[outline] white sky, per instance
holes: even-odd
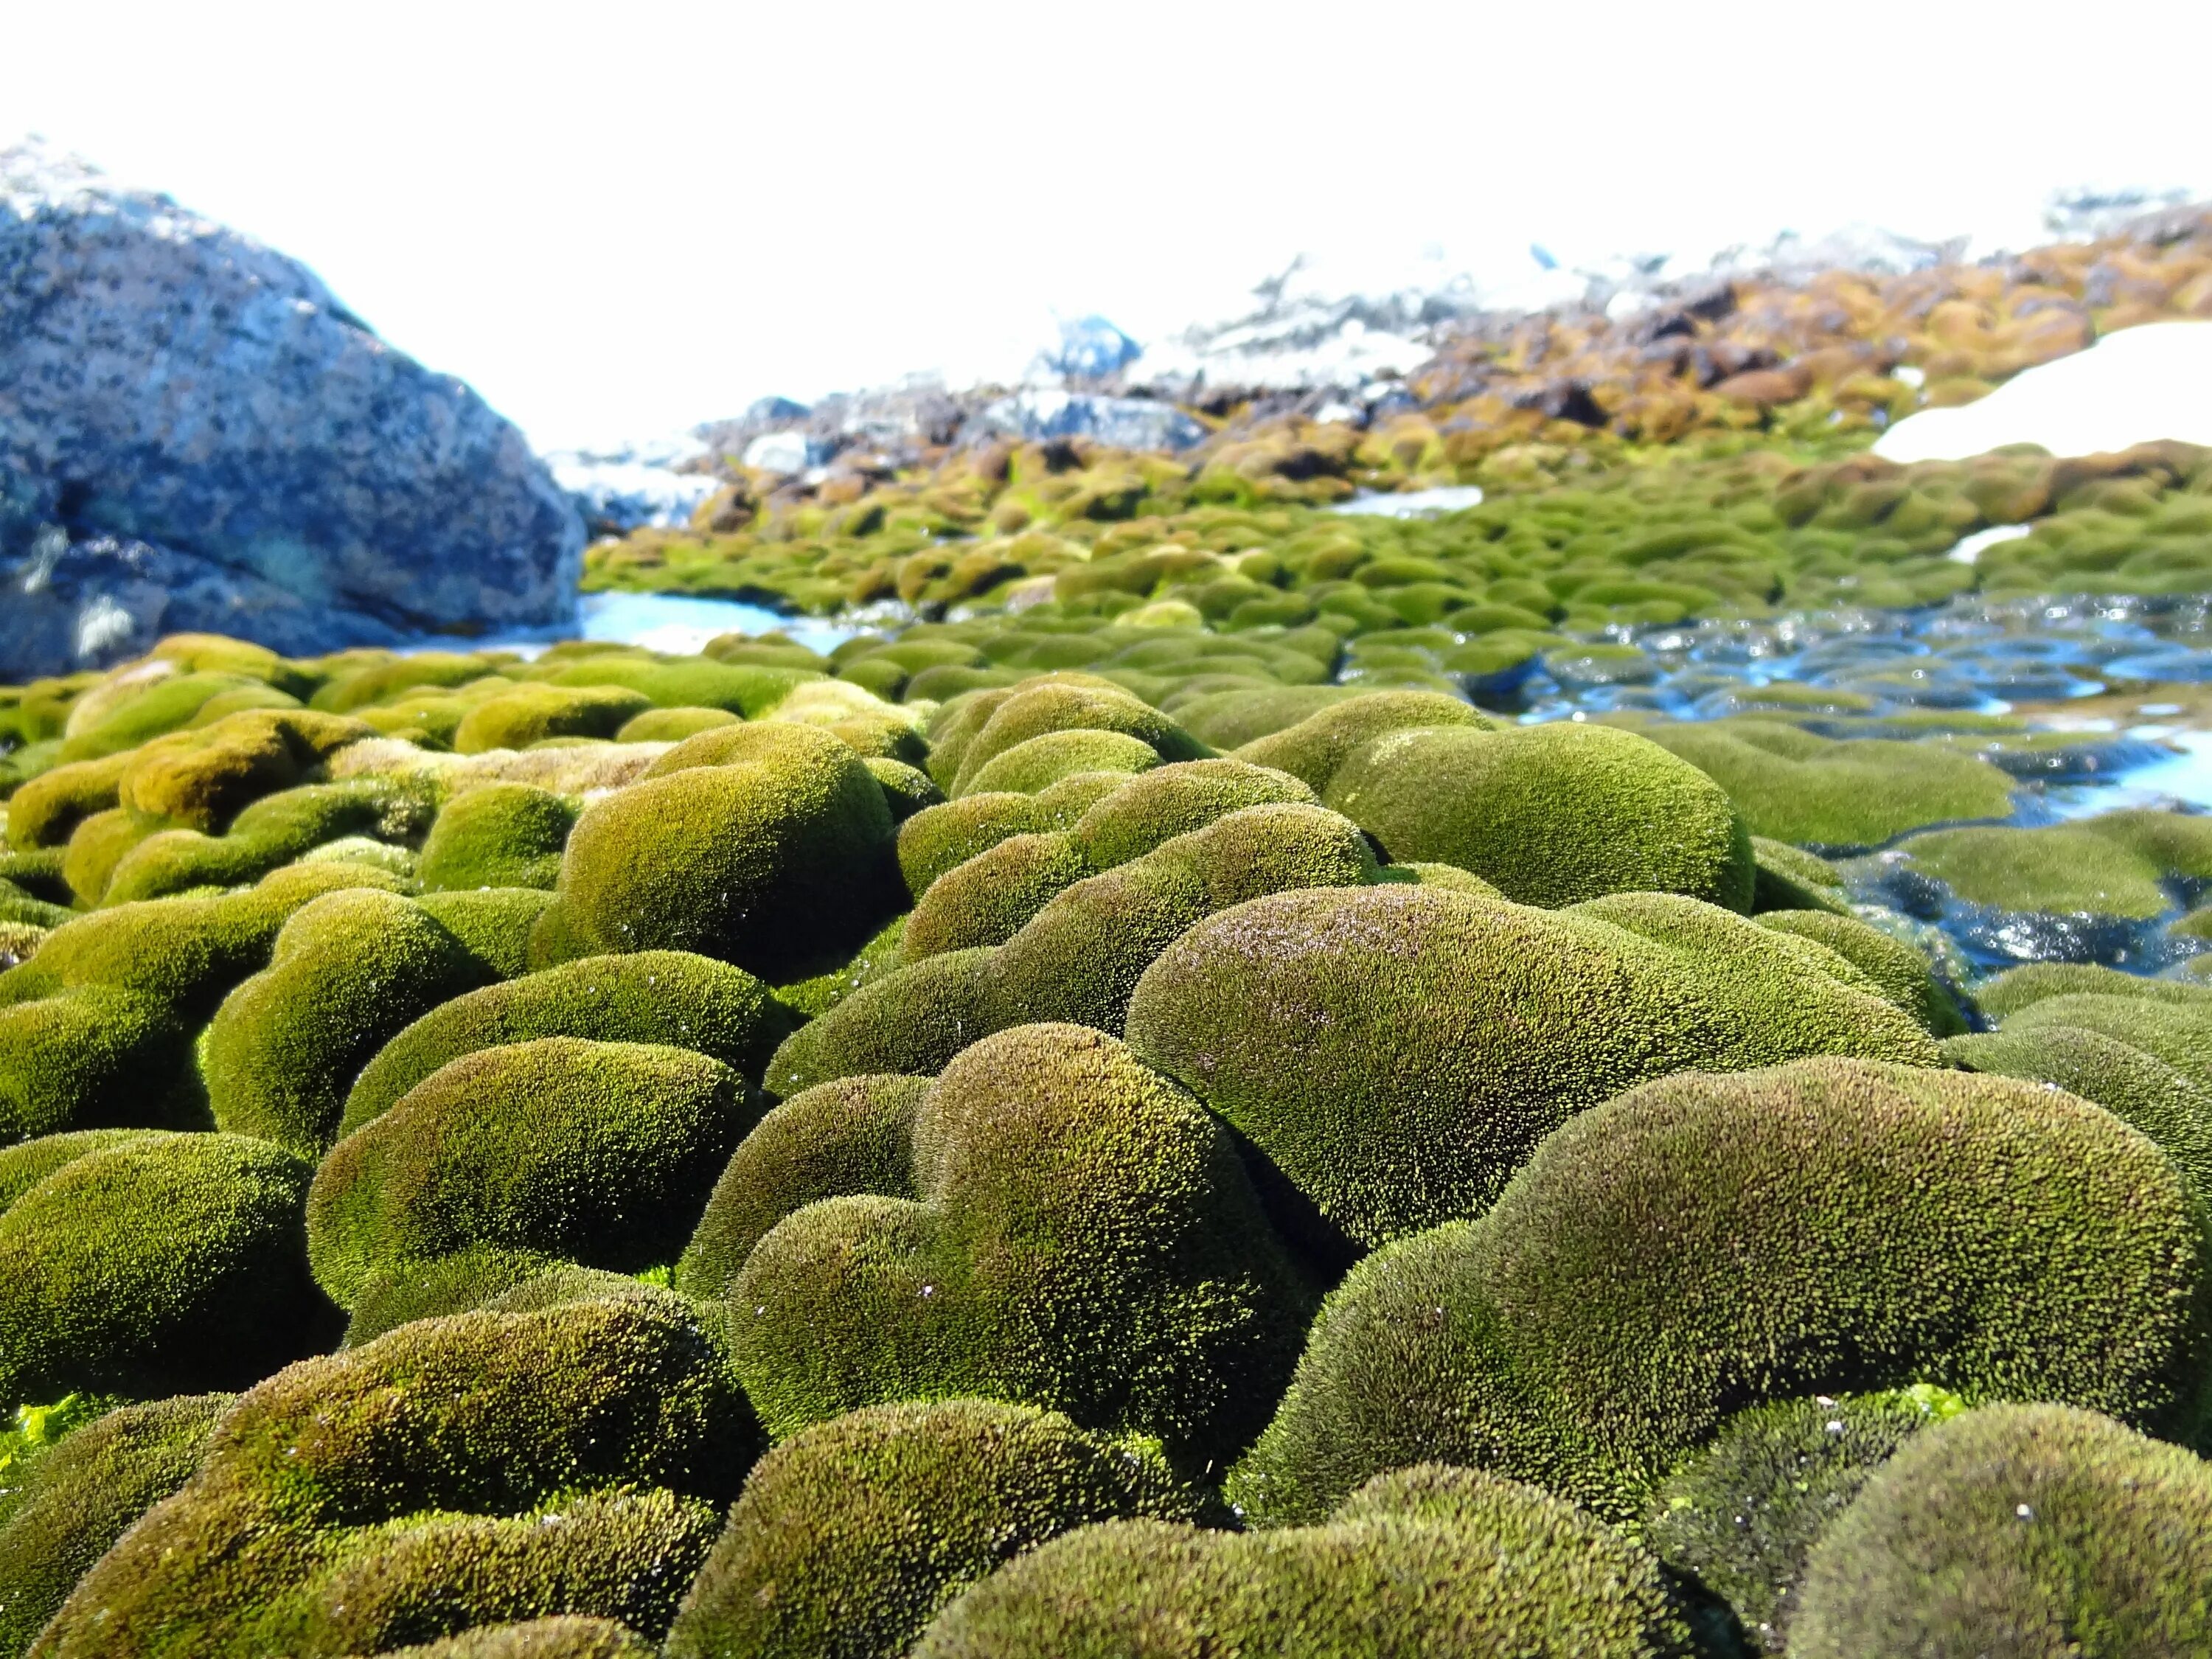
[[[1382,283],[1429,247],[1485,278],[1521,275],[1533,240],[1572,264],[1623,252],[1697,250],[1862,222],[1932,239],[1972,230],[2009,246],[2032,240],[2045,192],[2071,185],[2212,187],[2212,133],[2202,88],[2212,47],[2212,3],[2102,7],[1917,3],[1385,3],[862,4],[606,0],[596,4],[103,3],[101,0],[0,0],[0,143],[26,129],[302,258],[391,342],[470,381],[544,447],[670,432],[776,391],[803,398],[935,368],[960,380],[1018,371],[1062,315],[1102,311],[1141,340],[1232,308],[1249,284],[1304,250],[1352,283]]]

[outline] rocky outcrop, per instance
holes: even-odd
[[[289,652],[558,623],[572,616],[585,529],[574,507],[515,429],[458,380],[429,371],[381,341],[298,263],[155,196],[121,189],[82,164],[27,146],[0,153],[0,678],[17,678],[112,661],[182,629],[241,634]]]

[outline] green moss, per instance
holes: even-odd
[[[179,1489],[195,1468],[217,1417],[234,1396],[202,1394],[122,1407],[70,1434],[37,1464],[0,1510],[0,1654],[21,1655],[62,1603],[72,1586],[149,1507]]]
[[[1826,911],[1838,915],[1850,915],[1847,888],[1842,872],[1818,856],[1795,847],[1754,835],[1751,838],[1755,869],[1752,914],[1772,911]]]
[[[1005,786],[987,780],[985,769],[1017,747],[1048,734],[1081,731],[1117,734],[1140,743],[1164,762],[1202,758],[1208,751],[1171,719],[1118,688],[1066,681],[1051,681],[1018,687],[993,709],[959,750],[957,770],[946,788],[953,797]],[[1030,790],[1082,770],[1135,770],[1136,765],[1126,758],[1118,765],[1025,765],[1021,775],[1036,778]],[[1065,763],[1076,751],[1121,757],[1134,756],[1129,746],[1096,740],[1089,748],[1072,739],[1041,751]]]
[[[863,1406],[908,1398],[975,1394],[1063,1412],[1086,1429],[1157,1434],[1183,1456],[1220,1458],[1249,1437],[1279,1384],[1304,1320],[1300,1288],[1262,1217],[1227,1133],[1180,1088],[1143,1066],[1115,1040],[1082,1028],[1045,1025],[1001,1032],[962,1051],[919,1102],[913,1130],[912,1198],[836,1196],[804,1205],[774,1226],[747,1256],[730,1296],[732,1362],[764,1424],[779,1437]]]
[[[1396,732],[1447,726],[1490,730],[1492,723],[1458,699],[1425,691],[1380,691],[1326,704],[1297,723],[1243,744],[1235,758],[1289,774],[1301,781],[1324,799],[1337,770],[1351,755],[1382,736]]]
[[[155,832],[120,807],[96,813],[82,820],[72,833],[64,856],[63,872],[75,902],[84,907],[96,906],[107,895],[117,866],[136,847]]]
[[[51,1398],[70,1390],[146,1396],[246,1384],[318,1344],[324,1333],[323,1304],[307,1279],[300,1219],[312,1167],[274,1146],[238,1136],[163,1134],[95,1146],[63,1164],[18,1195],[0,1216],[0,1399]]]
[[[664,708],[710,708],[734,713],[750,721],[775,710],[794,689],[819,678],[806,670],[753,662],[722,661],[690,658],[666,661],[621,653],[555,669],[549,678],[556,684],[582,688],[628,687]]]
[[[696,1313],[672,1296],[641,1289],[629,1297],[568,1303],[530,1312],[481,1312],[408,1325],[365,1346],[290,1367],[249,1392],[222,1419],[196,1474],[179,1493],[158,1504],[79,1583],[41,1641],[57,1659],[112,1652],[229,1659],[275,1653],[331,1656],[534,1615],[618,1613],[602,1599],[670,1608],[713,1534],[712,1506],[729,1499],[757,1447],[751,1418]],[[555,1514],[577,1517],[592,1549],[569,1553]],[[396,1622],[374,1632],[355,1624],[372,1607]]]
[[[358,834],[386,840],[404,839],[417,832],[424,814],[418,801],[384,780],[364,778],[343,782],[303,786],[264,797],[239,813],[226,834],[218,837],[188,830],[164,830],[137,843],[118,861],[101,902],[110,905],[166,896],[199,888],[235,886],[252,882],[325,842]]]
[[[349,672],[342,672],[315,691],[310,700],[311,708],[343,714],[391,699],[396,695],[422,688],[460,686],[493,673],[503,665],[487,656],[422,651],[407,656],[372,660]]]
[[[2103,1659],[2203,1652],[2212,1647],[2212,1614],[2202,1589],[2212,1568],[2212,1468],[2184,1449],[2146,1438],[2097,1413],[2057,1405],[2014,1405],[1975,1410],[1917,1436],[1883,1466],[1811,1551],[1790,1651],[1808,1659],[1856,1659],[1871,1653],[2012,1653]]]
[[[265,690],[258,681],[241,675],[218,673],[179,673],[155,680],[113,702],[90,692],[73,714],[61,754],[66,762],[99,758],[135,748],[150,739],[190,725],[211,698],[243,689]]]
[[[1979,984],[1975,992],[1977,1004],[1993,1018],[2005,1019],[2037,1001],[2060,995],[2081,994],[2136,997],[2182,1006],[2212,1006],[2212,987],[2149,978],[2094,963],[2031,963],[2002,972]]]
[[[1173,838],[1202,828],[1241,808],[1277,803],[1316,804],[1314,793],[1295,777],[1233,759],[1210,759],[1164,766],[1134,779],[1092,804],[1067,831],[1070,843],[1096,871],[1104,871],[1145,855]]]
[[[988,763],[962,774],[963,781],[953,787],[955,796],[969,792],[1036,793],[1072,776],[1103,772],[1136,775],[1162,763],[1158,750],[1139,737],[1118,732],[1084,728],[1042,733],[994,755]]]
[[[1556,906],[1622,891],[1677,891],[1741,911],[1750,907],[1756,871],[1746,834],[1724,794],[1703,774],[1632,733],[1570,721],[1489,732],[1458,727],[1412,728],[1386,734],[1349,753],[1333,773],[1322,799],[1376,837],[1391,860],[1447,862],[1470,870],[1520,902]]]
[[[515,686],[476,705],[460,722],[452,742],[457,752],[471,754],[503,749],[520,749],[549,738],[567,737],[611,738],[633,718],[652,706],[653,700],[641,692],[614,685],[557,686],[540,684]]]
[[[553,888],[557,881],[563,849],[580,809],[568,799],[524,783],[494,782],[474,788],[454,798],[440,811],[424,842],[416,878],[425,892],[489,887]]]
[[[1200,1659],[1216,1653],[1297,1654],[1332,1659],[1382,1654],[1572,1654],[1595,1659],[1671,1659],[1692,1652],[1690,1626],[1657,1562],[1640,1546],[1574,1507],[1534,1488],[1474,1470],[1424,1464],[1373,1480],[1322,1524],[1263,1535],[1211,1533],[1157,1521],[1121,1521],[1080,1528],[1021,1557],[958,1598],[937,1619],[915,1650],[917,1659],[1007,1659],[1041,1652],[1085,1659]]]
[[[2042,1086],[1948,1072],[1821,1059],[1724,1077],[1681,1073],[1621,1095],[1553,1133],[1483,1218],[1417,1235],[1358,1265],[1326,1306],[1281,1410],[1230,1483],[1232,1498],[1271,1522],[1304,1521],[1376,1470],[1431,1456],[1469,1462],[1531,1480],[1610,1514],[1635,1514],[1665,1472],[1739,1408],[1770,1400],[1933,1382],[1972,1397],[2043,1398],[2092,1406],[2158,1431],[2191,1432],[2199,1420],[2208,1328],[2203,1209],[2185,1177],[2153,1144],[2099,1108]]]
[[[1059,1414],[976,1399],[866,1407],[802,1431],[767,1455],[757,1467],[671,1630],[665,1651],[673,1659],[737,1654],[777,1659],[836,1654],[845,1659],[902,1659],[939,1608],[961,1589],[1048,1539],[1088,1523],[1144,1516],[1188,1522],[1198,1507],[1150,1445],[1084,1431]]]
[[[884,756],[863,754],[863,765],[880,787],[894,823],[902,825],[908,819],[923,811],[945,803],[944,793],[925,771],[906,761]]]
[[[878,1073],[933,1076],[964,1048],[989,1031],[982,1000],[984,977],[994,953],[988,946],[935,954],[863,984],[786,1038],[769,1060],[763,1082],[769,1092],[787,1098],[832,1079]]]
[[[584,959],[454,997],[426,1012],[392,1038],[360,1071],[346,1100],[339,1133],[349,1135],[371,1122],[435,1072],[458,1059],[499,1046],[555,1036],[689,1048],[726,1064],[748,1081],[757,1079],[791,1024],[790,1017],[755,976],[729,964],[684,952],[655,951]]]
[[[739,716],[720,708],[681,707],[668,708],[650,708],[634,716],[612,734],[617,741],[625,743],[678,742],[702,732],[738,723]]]
[[[1014,836],[1043,832],[1055,828],[1035,795],[1002,792],[973,794],[919,811],[899,825],[896,854],[910,896],[919,901],[939,878]]]
[[[272,1141],[313,1159],[337,1139],[348,1091],[364,1064],[410,1022],[489,978],[486,966],[439,921],[407,899],[372,889],[327,894],[295,912],[277,936],[269,967],[243,982],[226,998],[208,1028],[202,1062],[210,1109],[219,1128]]]
[[[772,1109],[750,1132],[724,1167],[696,1229],[676,1267],[673,1283],[683,1293],[705,1299],[725,1298],[753,1249],[783,1217],[821,1199],[865,1194],[912,1199],[913,1120],[927,1084],[919,1077],[878,1074],[848,1076],[800,1091]]]
[[[1220,750],[1233,750],[1296,725],[1329,707],[1365,694],[1348,686],[1303,686],[1227,690],[1182,702],[1175,711],[1179,720],[1199,739]]]
[[[824,972],[793,981],[787,981],[775,988],[775,999],[803,1020],[817,1018],[866,985],[896,969],[900,964],[900,950],[910,912],[895,916],[845,962]]]
[[[1928,959],[1907,944],[1856,919],[1820,909],[1775,909],[1758,914],[1758,924],[1777,932],[1815,941],[1843,957],[1868,978],[1887,1000],[1908,1012],[1924,1030],[1941,1038],[1966,1031],[1966,1021],[1954,998],[1936,975]]]
[[[1712,776],[1729,794],[1752,832],[1780,842],[1843,848],[1881,845],[1907,831],[1941,822],[2008,816],[2013,780],[1978,757],[1923,744],[1875,739],[1829,740],[1778,722],[1745,720],[1641,726],[1642,733]]]
[[[2177,907],[2161,882],[2177,877],[2201,880],[2212,876],[2212,821],[2147,811],[2122,811],[2071,823],[2031,829],[1961,829],[1912,836],[1899,848],[1911,869],[1942,882],[1961,899],[2004,910],[2101,915],[2147,921]]]
[[[425,893],[416,902],[418,907],[453,935],[497,979],[519,977],[528,970],[527,945],[534,926],[555,901],[553,894],[536,888],[489,887],[457,891]]]
[[[629,1273],[673,1259],[724,1163],[755,1117],[741,1079],[717,1060],[684,1049],[555,1036],[483,1050],[447,1064],[333,1148],[317,1173],[307,1206],[308,1252],[318,1280],[341,1305],[351,1305],[369,1274],[386,1266],[483,1245],[535,1251]]]
[[[387,1659],[654,1659],[655,1648],[623,1625],[611,1620],[572,1615],[562,1615],[501,1626],[486,1626],[432,1643],[392,1650]]]
[[[434,1257],[402,1260],[384,1264],[366,1275],[353,1299],[343,1346],[356,1348],[413,1321],[475,1310],[494,1304],[518,1288],[567,1265],[541,1251],[477,1244]]]
[[[374,732],[364,721],[324,714],[293,710],[246,712],[231,715],[205,727],[155,743],[131,754],[118,781],[118,803],[149,826],[178,826],[217,833],[244,808],[262,796],[310,781],[331,756]]]
[[[560,912],[569,936],[585,953],[676,948],[724,958],[770,979],[791,977],[825,959],[842,959],[897,906],[891,819],[881,789],[853,750],[827,733],[799,725],[759,725],[705,732],[669,751],[646,778],[589,805],[571,831],[559,878]],[[742,737],[744,750],[686,750]]]
[[[2058,1029],[2081,1030],[2101,1034],[2160,1060],[2200,1087],[2212,1091],[2212,1007],[2192,1002],[2138,996],[2077,993],[2043,998],[2005,1018],[2002,1030],[2010,1035]]]
[[[1670,1570],[1726,1602],[1753,1653],[1783,1655],[1807,1554],[1820,1533],[1854,1498],[1874,1471],[1912,1435],[1965,1409],[1958,1396],[1927,1385],[1886,1393],[1777,1401],[1739,1413],[1657,1489],[1644,1516],[1644,1539]]]
[[[1680,1069],[1726,1070],[1824,1052],[1933,1064],[1937,1052],[1911,1020],[1833,955],[1694,901],[1658,895],[1626,896],[1555,914],[1426,884],[1276,894],[1218,914],[1175,940],[1139,980],[1127,1021],[1129,1042],[1151,1063],[1182,1080],[1240,1132],[1278,1224],[1332,1261],[1450,1218],[1480,1213],[1542,1139],[1576,1113],[1633,1084]]]
[[[8,797],[6,826],[9,846],[19,852],[65,845],[80,823],[94,814],[117,808],[121,778],[131,757],[125,753],[96,761],[55,766],[30,779]]]

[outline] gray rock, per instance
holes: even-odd
[[[1082,437],[1114,447],[1147,451],[1177,451],[1203,441],[1208,432],[1201,422],[1170,404],[1147,399],[1072,394],[1058,390],[1030,389],[998,399],[982,410],[977,422],[988,433],[1028,441]]]
[[[0,679],[50,670],[58,640],[69,641],[72,667],[115,660],[158,631],[216,626],[290,651],[313,651],[430,631],[465,633],[562,623],[573,617],[585,529],[574,507],[516,430],[458,380],[432,373],[383,343],[297,263],[156,196],[120,189],[84,165],[28,145],[0,154]]]

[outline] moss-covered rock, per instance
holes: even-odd
[[[292,1366],[246,1394],[222,1419],[195,1475],[152,1510],[79,1583],[41,1639],[40,1655],[341,1656],[441,1638],[481,1626],[569,1614],[616,1620],[656,1636],[714,1534],[714,1506],[732,1496],[756,1449],[756,1430],[713,1341],[685,1304],[641,1287],[627,1297],[563,1303],[532,1312],[481,1312],[410,1324],[361,1348]]]
[[[202,1058],[210,1109],[220,1128],[276,1142],[307,1157],[316,1158],[337,1139],[347,1094],[364,1063],[410,1022],[491,978],[490,969],[428,912],[396,895],[363,888],[330,894],[301,908],[278,933],[269,967],[242,983],[226,998],[208,1028]]]
[[[1116,1041],[1084,1028],[1045,1024],[1003,1032],[966,1048],[915,1106],[908,1186],[914,1197],[848,1194],[804,1204],[775,1225],[748,1255],[731,1291],[733,1362],[765,1424],[779,1437],[860,1407],[905,1398],[975,1394],[1060,1411],[1087,1429],[1153,1433],[1195,1458],[1224,1456],[1255,1431],[1282,1376],[1303,1318],[1302,1293],[1223,1128],[1175,1084],[1143,1066]]]
[[[763,1085],[771,1093],[787,1098],[836,1079],[882,1073],[934,1076],[960,1051],[992,1031],[984,1000],[986,977],[995,953],[989,946],[931,955],[863,984],[786,1038],[769,1061]]]
[[[1912,1435],[1966,1408],[1959,1396],[1925,1384],[1884,1393],[1775,1401],[1741,1412],[1724,1424],[1711,1443],[1692,1455],[1656,1490],[1644,1516],[1644,1539],[1670,1570],[1725,1602],[1753,1653],[1783,1655],[1807,1555],[1819,1535],[1850,1503],[1875,1469]]]
[[[1873,982],[1885,998],[1912,1016],[1923,1028],[1939,1038],[1960,1034],[1967,1029],[1964,1015],[1953,994],[1936,976],[1929,960],[1909,945],[1855,918],[1820,909],[1777,909],[1757,913],[1759,924],[1777,932],[1814,940],[1843,957]]]
[[[720,957],[773,980],[848,953],[897,907],[892,821],[881,789],[853,750],[828,733],[801,725],[751,725],[707,732],[667,752],[647,778],[591,804],[571,830],[559,876],[560,915],[577,955],[655,949],[686,950]],[[745,746],[686,750],[743,738]]]
[[[1777,721],[1741,719],[1707,722],[1653,722],[1637,729],[1709,775],[1725,790],[1752,833],[1783,842],[1845,849],[1883,844],[1908,831],[1941,823],[2008,817],[2013,780],[1998,769],[1972,755],[1917,743],[1877,739],[1831,739]]]
[[[946,1600],[1024,1552],[1079,1525],[1141,1516],[1189,1522],[1200,1507],[1151,1444],[1084,1431],[1060,1415],[980,1399],[866,1407],[804,1431],[768,1454],[754,1469],[720,1538],[688,1594],[665,1646],[672,1659],[743,1654],[763,1659],[901,1659]]]
[[[482,1050],[447,1064],[333,1148],[317,1173],[307,1207],[307,1249],[318,1279],[337,1303],[349,1306],[380,1268],[482,1245],[529,1250],[629,1273],[673,1261],[723,1164],[755,1117],[744,1082],[719,1061],[689,1050],[555,1036]]]
[[[2002,1021],[2036,1001],[2073,994],[2128,996],[2179,1005],[2212,1007],[2212,986],[2148,978],[2099,964],[2064,963],[2030,963],[2008,969],[1978,984],[1974,994],[1977,1005],[1988,1015]]]
[[[2212,820],[2130,809],[2069,823],[2031,829],[1996,828],[1940,830],[1911,837],[1897,849],[1910,869],[1943,884],[1965,901],[2002,910],[2106,915],[2142,921],[2179,907],[2163,883],[2176,877],[2198,881],[2212,877]]]
[[[1220,1652],[1352,1659],[1352,1655],[1471,1654],[1587,1655],[1591,1659],[1660,1659],[1691,1652],[1690,1626],[1658,1564],[1643,1547],[1573,1506],[1531,1487],[1471,1469],[1424,1464],[1371,1480],[1322,1525],[1266,1534],[1214,1534],[1159,1521],[1127,1521],[1085,1527],[1023,1556],[954,1601],[933,1624],[915,1650],[919,1659],[1004,1659],[1048,1652],[1079,1659],[1194,1659]]]
[[[460,722],[452,743],[458,753],[471,754],[501,749],[520,749],[547,738],[576,737],[610,738],[630,720],[652,706],[653,700],[639,691],[611,685],[562,686],[538,684],[515,686],[476,705]]]
[[[952,796],[1014,786],[987,780],[986,769],[1018,746],[1050,734],[1084,732],[1113,734],[1135,741],[1152,751],[1156,763],[1203,758],[1207,750],[1171,719],[1120,688],[1094,683],[1050,681],[1016,688],[991,708],[988,717],[959,747],[957,768],[948,782],[935,764],[932,769]],[[1048,751],[1036,750],[1043,763],[1018,768],[1024,776],[1036,776],[1028,792],[1083,770],[1139,770],[1133,748],[1073,738]],[[1126,763],[1103,765],[1072,763],[1075,750],[1122,756]]]
[[[426,891],[500,887],[552,888],[556,884],[563,848],[580,809],[570,799],[527,784],[495,782],[466,791],[441,808],[425,840],[417,872],[418,884]]]
[[[307,785],[266,796],[240,811],[223,835],[214,837],[192,830],[164,830],[135,843],[115,864],[100,902],[112,905],[252,882],[325,843],[355,835],[400,842],[417,835],[427,817],[421,799],[381,779],[365,777],[338,782]]]
[[[2013,1035],[2058,1029],[2073,1029],[2101,1034],[2160,1060],[2202,1089],[2212,1090],[2212,1006],[2140,996],[2078,993],[2041,999],[2006,1018],[2001,1030]]]
[[[1493,728],[1492,721],[1461,701],[1437,693],[1413,690],[1368,692],[1349,699],[1330,699],[1293,724],[1244,743],[1234,757],[1293,775],[1324,799],[1336,773],[1350,756],[1377,738],[1396,732],[1449,726],[1484,732]]]
[[[1447,1457],[1533,1480],[1608,1513],[1634,1514],[1666,1471],[1736,1409],[1769,1399],[1871,1391],[1928,1380],[1970,1396],[2053,1399],[2086,1405],[2159,1431],[2191,1433],[2201,1419],[2208,1321],[2203,1208],[2186,1177],[2152,1143],[2100,1109],[2043,1086],[1950,1072],[1818,1059],[1724,1077],[1685,1073],[1634,1089],[1557,1131],[1481,1220],[1419,1234],[1358,1265],[1324,1310],[1283,1407],[1230,1484],[1233,1498],[1270,1522],[1304,1521],[1375,1471],[1423,1457]]]
[[[749,1082],[758,1079],[770,1055],[792,1026],[791,1017],[756,977],[731,964],[681,951],[646,951],[622,956],[589,957],[469,993],[443,1002],[398,1032],[362,1067],[346,1099],[339,1133],[350,1134],[373,1121],[430,1075],[455,1060],[490,1048],[554,1036],[690,1048],[728,1066]]]
[[[64,1437],[0,1503],[0,1654],[22,1655],[80,1578],[149,1507],[181,1488],[198,1462],[217,1418],[235,1396],[218,1394],[182,1396],[118,1408]]]
[[[43,1401],[72,1391],[143,1397],[246,1385],[324,1341],[330,1332],[328,1309],[309,1279],[301,1221],[313,1166],[268,1142],[229,1135],[159,1133],[89,1145],[73,1138],[73,1155],[17,1194],[0,1214],[0,1398]]]
[[[2015,1405],[1972,1411],[1915,1437],[1880,1470],[1811,1551],[1789,1651],[1808,1659],[1857,1659],[1870,1653],[2012,1653],[2037,1659],[2103,1659],[2200,1652],[2212,1647],[2212,1615],[2203,1590],[2212,1567],[2212,1468],[2185,1449],[2145,1437],[2098,1413],[2057,1405]]]
[[[1231,908],[1188,930],[1143,974],[1129,1007],[1127,1039],[1147,1060],[1182,1081],[1239,1131],[1278,1224],[1330,1261],[1453,1217],[1480,1213],[1540,1142],[1572,1115],[1630,1085],[1677,1069],[1726,1070],[1825,1052],[1933,1064],[1937,1051],[1913,1022],[1832,955],[1688,898],[1633,895],[1554,913],[1430,885],[1388,885],[1280,894]]]

